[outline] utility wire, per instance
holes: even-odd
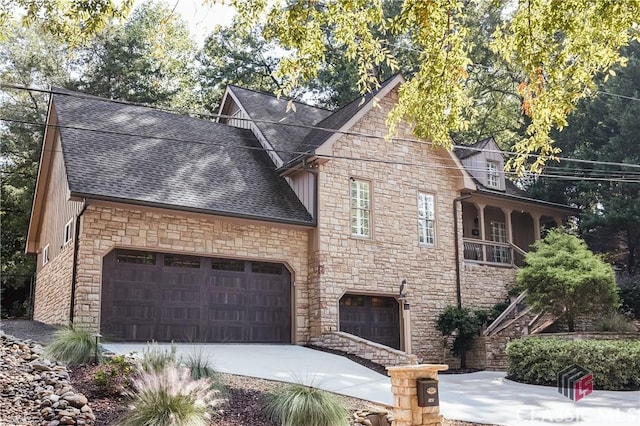
[[[230,119],[249,122],[257,125],[258,123],[301,128],[361,137],[386,140],[384,136],[375,135],[361,132],[343,131],[315,126],[297,124],[293,123],[285,123],[280,121],[260,120],[243,117],[231,116],[222,114],[202,113],[192,113],[191,114],[219,119]],[[163,112],[175,113],[179,112],[185,115],[184,111],[160,108],[143,104],[124,101],[101,98],[95,96],[78,93],[61,92],[9,84],[0,84],[0,87],[6,87],[20,90],[33,91],[49,94],[53,94],[120,104],[148,108]],[[557,157],[543,156],[535,154],[523,154],[529,157],[551,160],[557,159],[563,161],[597,165],[625,167],[626,168],[636,168],[640,170],[640,165],[627,163],[609,162],[562,157]],[[497,150],[493,150],[483,149],[471,146],[459,145],[453,145],[452,148],[483,152],[499,153],[503,155],[519,155],[514,153]],[[390,138],[393,140],[413,143],[433,145],[431,142],[408,138]],[[270,151],[303,155],[309,153],[306,151],[288,151],[272,149],[273,150],[264,149]],[[46,123],[40,123],[23,121],[23,124],[29,124],[42,126],[46,126]],[[142,135],[128,134],[128,136],[134,136],[148,138],[151,136]],[[4,118],[3,121],[13,121],[10,119]],[[77,129],[90,131],[93,129]],[[317,146],[306,145],[312,148]],[[103,131],[106,133],[113,133],[108,131]],[[13,120],[15,122],[21,122],[18,120]],[[191,142],[198,143],[196,140]],[[185,139],[184,142],[190,142]]]

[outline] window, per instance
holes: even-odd
[[[245,262],[241,261],[222,259],[212,259],[211,261],[212,269],[217,270],[231,271],[238,272],[243,272],[245,269]]]
[[[165,254],[164,259],[164,266],[170,267],[191,268],[200,268],[200,258],[191,256],[185,256]]]
[[[496,222],[492,221],[490,224],[491,240],[495,242],[506,243],[506,232],[505,223],[501,222]],[[491,246],[491,261],[501,263],[509,263],[510,261],[508,248],[504,246]]]
[[[42,253],[42,264],[43,266],[47,264],[49,261],[49,245],[48,245],[44,247]]]
[[[283,267],[281,264],[277,264],[264,262],[253,262],[251,265],[251,271],[254,273],[270,274],[277,275],[283,275]]]
[[[499,188],[499,168],[498,163],[490,161],[487,164],[487,186],[494,188]]]
[[[72,238],[73,220],[72,218],[65,226],[64,231],[64,245],[65,245],[71,241],[73,237]]]
[[[369,182],[358,180],[351,178],[350,188],[351,210],[351,234],[357,236],[370,237],[370,216],[371,212],[370,195],[370,186]]]
[[[418,196],[418,226],[419,242],[422,244],[435,245],[435,198],[433,194],[419,193]]]
[[[116,260],[119,263],[125,263],[145,265],[156,265],[156,257],[155,253],[130,251],[118,250]]]

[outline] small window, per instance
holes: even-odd
[[[339,304],[342,306],[353,306],[364,307],[365,305],[365,296],[353,295],[345,295],[340,299]]]
[[[188,256],[174,255],[166,254],[164,257],[164,266],[170,267],[191,268],[197,269],[200,268],[200,258],[192,256]]]
[[[245,262],[241,261],[225,259],[212,259],[211,261],[212,269],[217,270],[231,271],[238,272],[244,272],[245,266]]]
[[[253,262],[251,265],[251,269],[253,273],[271,274],[276,275],[283,275],[283,266],[280,264],[271,263],[263,262]]]
[[[419,242],[422,244],[435,245],[435,198],[433,194],[418,193],[418,226]]]
[[[65,225],[64,232],[64,245],[65,245],[71,241],[73,237],[72,238],[73,224],[73,219],[72,219]]]
[[[45,265],[49,262],[49,245],[48,245],[44,247],[42,253],[42,264]]]
[[[499,188],[499,167],[496,162],[489,161],[487,164],[487,185],[492,188]]]
[[[370,237],[370,217],[371,213],[370,194],[370,186],[369,182],[358,180],[351,178],[350,189],[351,217],[351,234],[355,236]]]
[[[146,265],[156,265],[156,256],[154,253],[144,252],[128,251],[124,251],[120,250],[117,254],[117,259],[116,259],[118,263],[124,263]]]

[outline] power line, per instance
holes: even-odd
[[[247,146],[235,145],[231,146],[227,143],[217,142],[194,141],[194,140],[170,137],[154,135],[144,135],[125,132],[113,131],[56,124],[57,125],[50,125],[23,120],[17,120],[0,117],[0,121],[8,121],[26,124],[31,124],[62,129],[66,129],[119,136],[134,137],[138,138],[190,143],[208,146],[217,146],[225,148],[242,149],[257,151],[296,154],[304,154],[305,152],[268,149],[261,146]],[[458,166],[451,166],[410,162],[403,162],[392,160],[386,160],[362,157],[355,157],[332,155],[317,155],[321,158],[354,161],[361,161],[370,163],[394,165],[399,166],[424,167],[431,169],[458,170]],[[640,183],[640,180],[629,179],[624,176],[610,177],[593,177],[578,175],[544,174],[543,173],[536,176],[569,180],[586,180],[610,182],[633,183]],[[471,171],[485,172],[485,168],[468,168],[467,166],[466,170]],[[239,137],[239,139],[243,139],[251,142],[256,142],[255,138],[249,138]],[[504,173],[509,177],[516,177],[515,173]],[[60,150],[48,149],[49,152],[63,152]],[[268,167],[268,169],[276,170],[275,164],[274,167]]]
[[[262,120],[218,114],[206,113],[202,112],[198,113],[191,112],[191,115],[204,116],[219,119],[232,119],[240,121],[244,121],[256,124],[261,123],[282,126],[296,127],[311,130],[316,130],[338,134],[376,139],[387,140],[384,136],[375,135],[361,132],[343,131],[315,126],[266,120]],[[152,109],[163,112],[185,114],[185,111],[157,107],[144,104],[125,101],[108,99],[80,93],[76,93],[60,92],[51,90],[32,88],[24,86],[0,83],[0,87],[7,87],[15,89],[67,96],[104,102],[108,102],[132,106],[143,107]],[[597,160],[585,160],[573,158],[544,156],[536,154],[519,154],[497,150],[482,149],[471,146],[459,145],[451,145],[456,149],[462,149],[480,152],[498,153],[504,155],[523,155],[534,158],[544,158],[547,160],[557,160],[577,163],[630,168],[636,168],[640,170],[640,165],[627,163],[596,161]],[[409,138],[390,138],[393,140],[413,143],[433,145],[432,142]],[[309,153],[306,151],[296,151],[272,150],[264,149],[267,151],[303,155]],[[46,123],[24,122],[24,124],[31,124],[35,125],[46,126]],[[149,137],[144,135],[127,134],[128,136]],[[6,121],[12,121],[9,119],[3,119]],[[89,131],[92,129],[80,129]],[[306,145],[315,148],[316,146]]]

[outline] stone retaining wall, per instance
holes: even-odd
[[[342,332],[330,332],[310,339],[309,343],[319,347],[337,350],[363,358],[384,366],[414,365],[418,363],[417,356],[408,354],[404,352],[373,342],[369,341],[348,333]]]
[[[582,332],[570,333],[545,333],[527,336],[522,337],[558,338],[569,340],[636,340],[640,339],[640,333],[636,332],[625,333],[615,332]]]

